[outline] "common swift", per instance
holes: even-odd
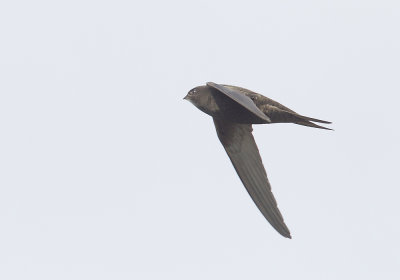
[[[209,82],[204,86],[199,86],[192,89],[188,93],[184,98],[189,101],[199,109],[208,115],[212,116],[218,137],[225,149],[235,169],[241,180],[257,207],[272,226],[284,237],[291,238],[290,232],[283,219],[271,190],[271,187],[256,144],[252,134],[252,124],[285,123],[294,123],[300,125],[323,129],[330,129],[316,124],[313,122],[328,124],[332,123],[330,122],[321,120],[300,115],[279,103],[267,97],[244,88],[228,85],[223,85]]]

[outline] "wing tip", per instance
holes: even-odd
[[[290,239],[292,239],[292,237],[290,233],[286,233],[288,234],[282,234],[283,237]]]
[[[286,226],[283,228],[279,228],[281,229],[275,228],[278,232],[280,234],[284,237],[289,239],[293,239],[292,238],[291,234],[289,230]]]

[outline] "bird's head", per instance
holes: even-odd
[[[189,101],[194,105],[199,108],[202,108],[206,106],[209,101],[209,96],[210,98],[211,93],[210,89],[206,86],[199,86],[190,90],[188,93],[184,98],[184,99]]]

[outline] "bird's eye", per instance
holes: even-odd
[[[197,90],[196,89],[192,89],[190,92],[191,95],[193,95],[197,93]]]

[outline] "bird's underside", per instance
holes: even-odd
[[[199,109],[213,117],[214,122],[218,136],[232,163],[243,184],[258,208],[271,225],[284,237],[291,238],[290,232],[279,210],[275,199],[272,193],[270,184],[252,133],[252,124],[275,123],[293,123],[306,126],[331,130],[313,122],[329,124],[330,122],[303,116],[273,100],[264,96],[246,89],[234,86],[217,84],[210,82],[206,86],[202,86],[192,89],[185,98],[192,102]]]
[[[247,104],[255,104],[251,108],[246,110],[254,115],[259,114],[259,112],[263,113],[270,121],[258,122],[248,122],[253,124],[264,123],[293,123],[301,125],[324,129],[331,130],[331,129],[316,124],[312,122],[330,124],[330,122],[308,117],[301,115],[279,103],[269,98],[262,95],[243,88],[229,85],[220,85],[210,82],[206,84],[213,89],[214,95],[220,104],[220,108],[230,107],[231,100],[236,100],[232,98],[232,93],[243,96],[242,100],[235,102],[244,108],[248,108],[251,106],[243,106]],[[229,119],[234,118],[235,111]]]

